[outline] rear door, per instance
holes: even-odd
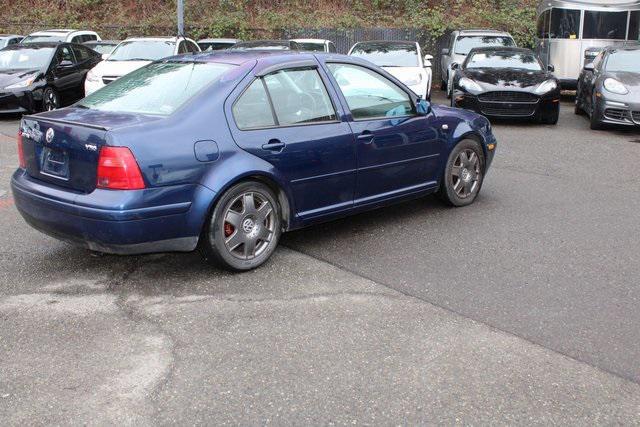
[[[23,145],[27,172],[31,177],[63,187],[73,189],[87,194],[95,189],[98,157],[101,146],[105,143],[106,132],[103,128],[66,122],[61,122],[33,116],[25,116],[22,123]]]
[[[376,203],[377,201],[423,190],[435,185],[441,147],[437,131],[432,124],[433,115],[429,116],[417,115],[415,111],[415,102],[411,95],[403,88],[373,69],[359,65],[335,62],[326,64],[341,91],[352,117],[351,126],[356,139],[357,161],[357,179],[354,205]]]
[[[235,141],[240,147],[272,164],[288,182],[293,193],[293,206],[297,216],[304,219],[351,209],[355,184],[356,155],[353,136],[349,124],[342,120],[344,112],[335,101],[336,92],[327,85],[327,76],[318,68],[316,61],[305,61],[305,65],[294,68],[282,69],[254,79],[240,95],[229,97],[233,104],[226,109]]]
[[[63,44],[58,47],[52,66],[53,85],[59,94],[61,99],[62,105],[67,105],[78,99],[79,93],[82,93],[82,80],[84,76],[78,66],[74,53],[70,44]]]

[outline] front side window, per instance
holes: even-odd
[[[580,10],[564,9],[560,9],[554,8],[551,13],[551,20],[549,34],[549,38],[562,39],[576,39],[579,37],[580,21]]]
[[[59,64],[63,62],[64,61],[75,63],[75,59],[73,54],[69,46],[64,46],[60,48],[59,48],[56,55],[56,63]]]
[[[457,54],[466,55],[474,48],[485,47],[491,47],[495,46],[500,47],[506,47],[515,46],[515,42],[511,37],[505,36],[459,36],[456,41],[454,52]]]
[[[261,78],[255,80],[234,104],[233,113],[238,128],[242,130],[279,126],[286,126],[335,121],[337,116],[325,87],[316,69],[292,69],[278,71]]]
[[[327,65],[338,84],[345,98],[354,119],[363,119],[405,116],[413,114],[413,106],[409,95],[391,81],[371,70],[357,65],[333,63]]]
[[[478,52],[473,54],[466,62],[464,68],[468,69],[487,68],[509,68],[532,71],[541,71],[543,67],[535,55],[531,53],[517,53],[496,51],[494,52]]]
[[[154,61],[174,54],[175,43],[171,41],[157,40],[142,40],[138,41],[125,41],[119,44],[113,51],[108,61]]]
[[[379,43],[357,43],[349,55],[356,57],[362,58],[382,67],[415,67],[419,66],[419,61],[416,43],[387,43],[381,42]]]
[[[152,64],[134,71],[118,79],[86,97],[76,105],[82,107],[104,111],[136,113],[167,116],[171,114],[205,87],[215,82],[235,65],[214,63],[161,62]]]
[[[624,40],[626,35],[626,31],[628,12],[611,12],[589,11],[585,11],[584,20],[583,39],[603,39]]]

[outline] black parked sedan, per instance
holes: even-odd
[[[451,106],[470,109],[489,117],[522,118],[532,118],[547,124],[556,124],[559,116],[560,86],[558,80],[552,75],[553,67],[545,68],[539,59],[531,50],[512,47],[473,48],[461,66],[457,67],[453,80],[453,95],[451,99]]]
[[[13,45],[0,50],[0,113],[18,113],[54,110],[62,106],[68,105],[82,98],[84,93],[83,85],[86,73],[101,61],[100,54],[84,46],[68,43],[33,43],[24,45]]]
[[[590,118],[591,129],[600,129],[606,124],[612,124],[632,126],[640,126],[640,47],[636,45],[624,47],[608,47],[596,56],[593,62],[585,64],[578,81],[575,103],[575,114],[587,113]]]

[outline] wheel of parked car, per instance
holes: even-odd
[[[579,103],[578,99],[576,97],[574,108],[574,114],[577,115],[584,115],[584,112],[580,106]]]
[[[476,140],[466,139],[458,143],[456,147],[450,152],[441,183],[439,193],[440,198],[447,203],[457,207],[466,206],[473,203],[479,192],[482,185],[485,165],[485,160],[483,151],[480,145]]]
[[[546,124],[555,125],[558,123],[559,117],[559,103],[556,103],[554,107],[547,111],[542,112],[542,116],[541,118],[542,123]]]
[[[590,111],[590,128],[593,130],[599,130],[603,128],[602,123],[599,116],[599,110],[598,110],[595,96],[593,96],[592,99]]]
[[[43,102],[42,100],[43,107],[43,111],[51,111],[60,108],[60,100],[56,90],[48,86],[43,93]]]
[[[267,186],[259,182],[250,181],[238,184],[226,191],[213,210],[201,242],[203,251],[206,258],[225,268],[238,271],[246,271],[257,267],[264,263],[273,253],[278,243],[281,231],[281,218],[279,206],[273,193]]]

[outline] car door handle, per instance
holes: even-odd
[[[366,130],[361,133],[361,134],[357,136],[357,140],[362,142],[365,144],[370,144],[372,141],[374,137],[373,133],[367,130]]]
[[[267,144],[262,145],[262,149],[264,150],[278,152],[282,151],[286,145],[285,143],[277,139],[270,139]]]

